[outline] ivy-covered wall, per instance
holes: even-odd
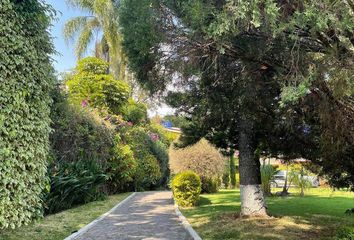
[[[20,1],[16,0],[0,0],[0,7],[0,229],[9,227],[14,228],[28,223],[33,219],[42,215],[42,196],[46,183],[46,172],[48,149],[48,138],[50,130],[49,123],[50,101],[49,92],[53,83],[53,71],[49,54],[54,52],[50,37],[47,31],[50,21],[51,12],[48,8],[37,0]]]

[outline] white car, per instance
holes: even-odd
[[[271,187],[276,188],[280,188],[284,187],[285,183],[286,176],[287,172],[284,170],[280,170],[274,176],[272,181],[271,182]],[[319,187],[319,181],[318,177],[314,176],[303,176],[304,178],[309,180],[311,183],[313,188],[314,187]],[[288,184],[290,184],[290,186],[295,186],[293,182],[290,181],[290,179],[288,179]]]

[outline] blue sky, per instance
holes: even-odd
[[[53,22],[53,26],[51,29],[51,34],[54,39],[54,43],[56,50],[59,54],[52,57],[55,59],[54,66],[58,73],[66,71],[72,69],[76,64],[76,58],[74,54],[74,47],[72,42],[70,45],[67,45],[64,39],[63,34],[63,28],[66,21],[73,17],[80,16],[84,16],[85,13],[67,6],[64,0],[45,0],[45,2],[53,6],[58,12],[58,17],[57,15],[58,20]]]

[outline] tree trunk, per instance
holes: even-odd
[[[230,153],[230,179],[231,187],[233,190],[236,186],[236,171],[234,155],[235,151],[233,149]]]
[[[289,195],[288,190],[288,171],[289,165],[290,164],[286,163],[286,172],[285,181],[281,195],[284,196]]]
[[[241,204],[241,216],[267,216],[267,210],[263,193],[261,189],[261,185],[260,162],[258,154],[254,154],[256,149],[253,140],[253,123],[252,116],[248,117],[246,113],[241,116],[240,123],[239,150],[240,152],[239,164],[240,182]]]

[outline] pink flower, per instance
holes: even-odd
[[[156,134],[153,133],[149,134],[150,139],[154,142],[155,142],[159,140],[159,136]]]
[[[83,107],[87,107],[88,105],[88,101],[86,99],[82,101],[81,106]]]
[[[127,125],[131,127],[131,126],[135,125],[131,122],[128,122]]]

